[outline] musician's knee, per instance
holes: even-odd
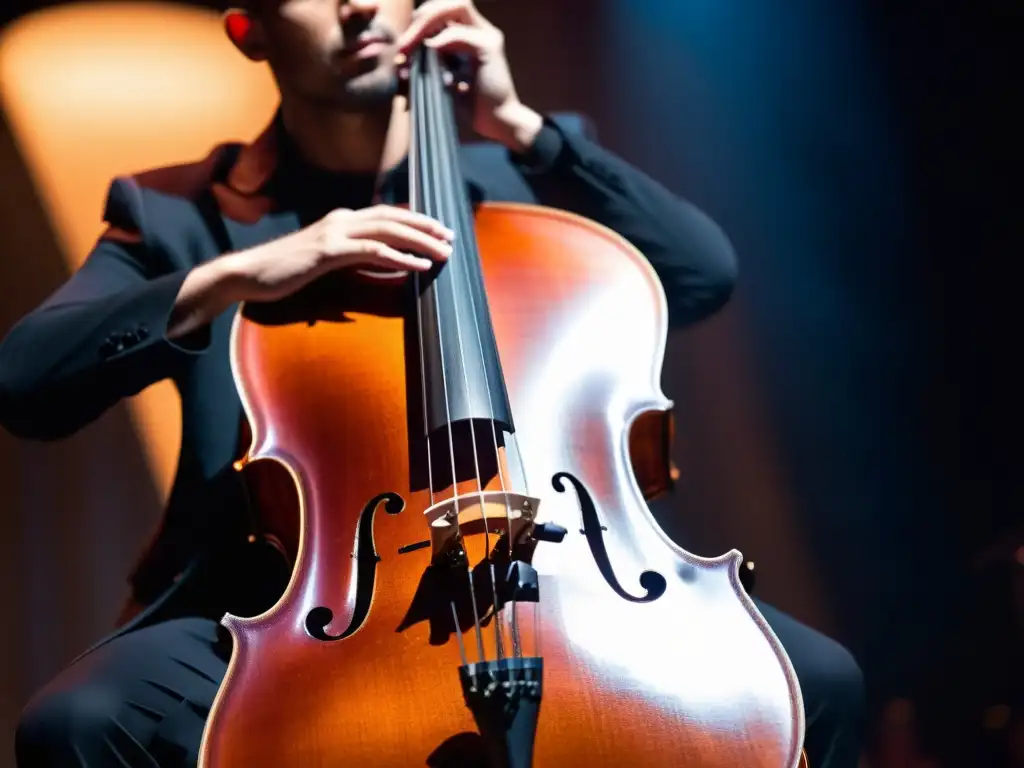
[[[808,707],[808,719],[823,721],[847,727],[857,727],[863,713],[865,694],[865,688],[863,672],[854,657],[845,647],[829,638],[822,637],[810,664],[808,686],[814,689],[815,694]]]
[[[865,700],[864,674],[853,656],[844,646],[825,636],[810,630],[802,645],[797,669],[803,693],[806,716],[805,745],[812,768],[855,768],[859,764]]]
[[[859,665],[849,650],[835,640],[769,605],[755,599],[759,609],[781,641],[793,665],[802,691],[808,726],[817,731],[845,731],[856,727],[863,715],[865,696],[864,676]]]
[[[49,688],[39,693],[23,710],[15,735],[15,751],[18,768],[47,768],[51,766],[84,766],[87,756],[110,748],[109,735],[117,728],[118,716],[125,704],[114,689],[100,685],[88,685],[83,687]]]

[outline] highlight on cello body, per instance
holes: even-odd
[[[229,35],[245,54],[274,66],[282,92],[282,111],[261,141],[217,154],[208,184],[187,192],[147,175],[115,184],[108,215],[118,226],[98,247],[86,276],[73,278],[62,298],[15,329],[5,357],[80,313],[88,279],[118,279],[114,263],[139,262],[138,274],[113,292],[147,291],[155,238],[181,280],[152,314],[168,318],[159,335],[182,387],[188,438],[204,451],[202,474],[217,477],[217,505],[246,485],[229,538],[267,543],[282,556],[288,584],[269,596],[239,598],[238,585],[253,564],[210,565],[209,546],[189,564],[180,543],[159,550],[140,585],[178,576],[165,599],[139,588],[144,610],[27,709],[18,754],[25,764],[50,765],[57,747],[81,736],[42,719],[89,669],[95,685],[114,684],[103,666],[120,650],[150,642],[153,660],[165,655],[186,621],[193,639],[222,619],[231,632],[230,661],[204,639],[191,666],[216,681],[208,712],[180,747],[201,766],[330,764],[557,765],[582,758],[600,765],[795,765],[804,742],[804,706],[792,658],[740,584],[738,552],[713,560],[697,557],[667,539],[643,499],[668,484],[669,403],[659,388],[666,332],[713,312],[728,295],[731,253],[707,218],[596,143],[525,107],[516,96],[497,32],[470,2],[426,2],[410,22],[408,1],[261,0],[227,17]],[[504,150],[475,164],[457,140],[446,53],[470,54],[471,86],[462,88],[476,131]],[[240,473],[231,472],[237,449],[213,438],[236,417],[248,427]],[[409,58],[407,97],[396,93],[398,71],[385,60],[400,49]],[[157,223],[165,219],[210,252],[184,251]],[[85,307],[112,316],[103,291]],[[108,760],[101,723],[89,743]],[[124,380],[110,380],[102,397],[125,391]],[[113,700],[137,700],[128,682]],[[516,182],[503,189],[497,180],[509,171]]]

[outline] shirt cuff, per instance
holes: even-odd
[[[518,153],[510,152],[510,158],[514,166],[524,174],[542,174],[552,170],[562,153],[565,143],[564,138],[560,130],[551,119],[544,115],[544,122],[531,147],[524,153]]]

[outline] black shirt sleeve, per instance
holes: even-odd
[[[525,155],[511,154],[511,160],[523,176],[541,204],[564,209],[603,224],[623,236],[647,257],[657,273],[666,292],[670,324],[675,328],[707,318],[725,304],[731,295],[737,276],[737,261],[732,245],[719,226],[691,203],[676,196],[656,181],[588,138],[562,130],[552,119],[545,117],[545,123],[531,150]]]
[[[55,439],[69,435],[99,416],[121,398],[136,394],[157,381],[174,376],[182,365],[205,350],[208,338],[189,339],[187,345],[175,343],[166,337],[167,324],[188,269],[172,269],[161,261],[147,242],[140,195],[134,181],[122,178],[112,184],[104,217],[110,227],[75,274],[36,309],[14,326],[0,344],[0,423],[11,433],[25,438]]]

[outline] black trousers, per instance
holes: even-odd
[[[231,640],[217,622],[203,618],[184,618],[167,621],[124,634],[80,658],[40,691],[24,710],[16,735],[17,768],[179,768],[196,765],[204,722],[226,669]],[[859,757],[863,695],[862,673],[850,653],[838,643],[760,601],[757,605],[787,650],[802,685],[807,716],[806,748],[812,768],[856,768]]]

